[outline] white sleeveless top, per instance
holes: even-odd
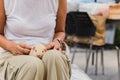
[[[15,42],[22,42],[26,43],[30,45],[34,45],[40,43],[42,44],[46,44],[52,41],[54,33],[54,29],[56,25],[56,18],[58,7],[58,0],[4,0],[5,9],[6,13],[7,19],[5,27],[5,36],[6,38]]]

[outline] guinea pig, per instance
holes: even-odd
[[[41,44],[38,44],[34,46],[31,50],[29,55],[34,56],[38,56],[36,57],[42,58],[43,54],[44,56],[45,50],[44,52],[45,46]]]

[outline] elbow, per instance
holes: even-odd
[[[4,31],[0,31],[0,35],[4,35]]]

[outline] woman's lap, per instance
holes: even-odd
[[[69,80],[71,74],[71,70],[70,61],[68,57],[66,56],[68,55],[62,54],[58,51],[56,50],[48,50],[50,51],[46,52],[46,55],[45,53],[42,59],[44,63],[46,68],[47,68],[47,74],[48,74],[50,75],[46,78],[50,78],[46,80],[57,80],[55,79],[59,77],[61,78],[57,79],[58,80]],[[55,73],[56,72],[58,73]]]
[[[54,50],[49,50],[48,53],[47,51],[45,55],[44,55],[42,60],[36,57],[27,55],[23,55],[15,56],[7,52],[8,53],[4,53],[6,54],[0,58],[0,75],[1,79],[0,80],[43,80],[44,73],[45,72],[43,71],[48,69],[44,69],[44,66],[51,63],[55,60],[58,61],[58,59],[62,59],[60,60],[59,60],[58,64],[62,62],[59,61],[63,61],[63,63],[61,65],[65,64],[65,66],[67,65],[68,67],[68,58],[62,54],[58,51]],[[45,61],[49,61],[49,63],[45,64]],[[33,75],[34,74],[36,74],[37,72],[37,75],[38,76]],[[49,68],[52,67],[51,65]],[[61,68],[56,69],[58,70]],[[64,71],[66,69],[65,67]],[[16,74],[19,73],[19,75]],[[28,73],[27,74],[27,75],[24,74]],[[39,76],[38,75],[40,75],[42,76]],[[27,76],[28,74],[28,78]],[[20,75],[22,76],[19,76]],[[22,77],[24,78],[21,78]],[[7,79],[4,79],[5,78]]]
[[[40,67],[39,72],[42,72],[37,74],[39,74],[44,73],[44,69],[43,65],[44,66],[42,61],[36,57],[25,55],[23,55],[15,56],[9,53],[10,54],[6,54],[5,52],[5,55],[1,57],[1,61],[2,61],[0,65],[0,70],[1,68],[0,74],[0,78],[1,78],[0,80],[35,80],[34,78],[36,77],[36,76],[32,74],[36,74],[38,67]]]

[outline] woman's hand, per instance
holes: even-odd
[[[61,44],[57,41],[59,40],[54,40],[54,41],[50,43],[45,46],[45,48],[46,46],[45,51],[47,50],[54,49],[61,51]]]
[[[14,54],[15,55],[20,55],[27,54],[25,55],[29,54],[29,53],[31,49],[31,47],[26,44],[22,43],[23,42],[19,43],[15,43],[11,41],[8,42],[7,50],[8,50]]]

